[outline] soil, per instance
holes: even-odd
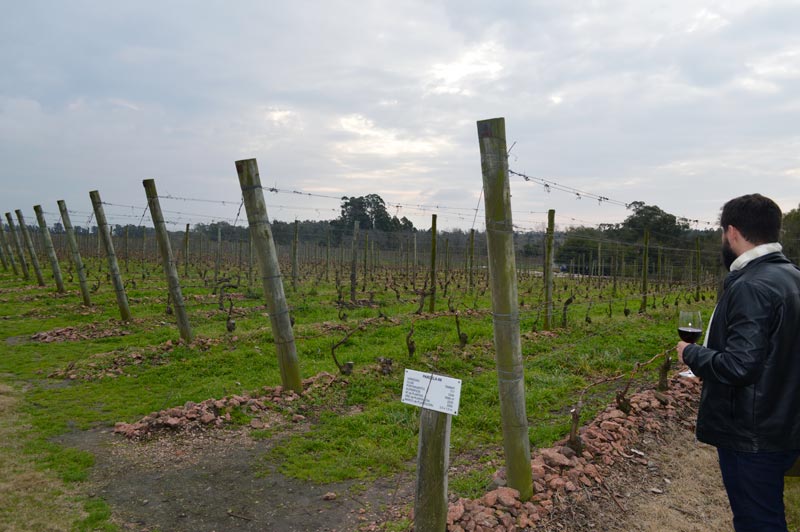
[[[646,454],[647,466],[635,460],[615,463],[612,474],[604,479],[604,488],[600,494],[586,490],[580,500],[560,500],[551,516],[538,524],[536,531],[563,530],[573,532],[597,531],[684,532],[728,532],[733,530],[730,510],[718,467],[716,449],[697,441],[691,431],[681,427],[672,427],[658,435],[643,434],[637,449]]]
[[[62,443],[92,452],[97,460],[91,476],[91,493],[105,500],[112,508],[114,519],[123,530],[152,531],[327,531],[381,530],[384,523],[408,516],[413,500],[413,479],[408,475],[366,483],[355,481],[318,485],[286,477],[262,458],[274,441],[252,439],[248,427],[236,430],[212,430],[205,432],[167,434],[150,440],[132,441],[113,434],[111,429],[76,432],[62,438]],[[713,448],[696,442],[690,429],[677,424],[653,433],[640,433],[635,459],[617,461],[601,487],[555,498],[553,511],[536,524],[536,531],[645,531],[708,532],[732,530],[730,512]]]
[[[379,512],[409,498],[410,479],[402,476],[377,481],[368,485],[354,481],[318,485],[284,476],[276,471],[277,467],[264,461],[263,457],[273,443],[267,440],[253,440],[247,428],[236,431],[221,430],[165,436],[147,441],[132,441],[113,434],[111,429],[70,433],[61,442],[93,453],[97,459],[90,480],[90,493],[106,501],[112,508],[114,520],[123,530],[212,532],[233,531],[282,531],[289,532],[312,531],[339,532],[356,530],[363,524],[380,520]]]

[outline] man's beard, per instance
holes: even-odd
[[[733,250],[731,249],[730,244],[727,239],[724,239],[721,250],[721,256],[724,267],[725,266],[726,270],[730,270],[730,268],[733,263],[737,258],[737,256]]]

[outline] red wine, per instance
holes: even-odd
[[[678,327],[678,333],[681,339],[682,340],[689,343],[695,343],[699,339],[702,334],[702,330],[697,328],[687,327]]]

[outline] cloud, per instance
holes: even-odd
[[[639,199],[696,218],[716,216],[715,200],[751,184],[790,201],[797,201],[800,40],[795,25],[800,8],[792,2],[702,2],[679,0],[662,6],[645,2],[600,0],[562,3],[525,3],[501,0],[491,5],[476,0],[355,3],[339,0],[280,4],[244,1],[233,4],[149,1],[114,6],[95,0],[68,4],[13,3],[0,21],[0,61],[5,75],[0,79],[0,181],[8,183],[24,178],[41,184],[33,189],[18,186],[5,196],[6,210],[65,196],[75,204],[85,204],[88,189],[99,188],[108,201],[142,203],[141,178],[155,177],[160,190],[236,201],[238,194],[232,161],[257,156],[264,182],[285,188],[357,195],[379,193],[388,201],[473,210],[482,184],[475,121],[505,115],[513,168],[626,202]],[[512,184],[513,204],[531,224],[541,223],[542,212],[555,207],[558,217],[599,222],[621,221],[628,212],[514,180]],[[288,217],[326,214],[338,207],[337,201],[277,195],[270,200]],[[469,228],[473,219],[442,208],[442,220]],[[416,223],[428,224],[430,213],[408,210]]]

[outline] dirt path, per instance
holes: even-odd
[[[732,532],[731,514],[719,471],[715,448],[695,441],[693,433],[683,428],[673,427],[657,439],[650,435],[644,436],[636,449],[645,453],[648,462],[646,466],[633,461],[620,463],[614,467],[614,473],[605,480],[607,491],[581,502],[562,502],[553,516],[537,530],[551,530],[586,531],[592,530],[658,532]]]
[[[383,480],[368,486],[355,482],[317,485],[283,476],[262,460],[271,443],[251,439],[247,430],[237,431],[213,431],[203,434],[187,434],[157,439],[143,443],[132,442],[111,434],[109,430],[74,433],[62,439],[62,443],[92,452],[97,458],[91,477],[92,491],[112,506],[115,521],[125,530],[148,531],[152,530],[205,532],[238,531],[339,532],[357,529],[361,523],[377,520],[377,511],[405,497],[408,480]]]

